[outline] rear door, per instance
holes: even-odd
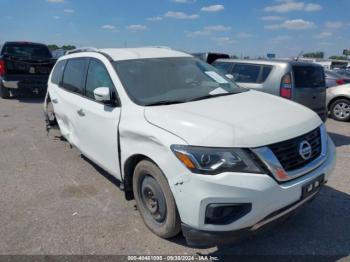
[[[82,101],[84,93],[84,84],[88,62],[88,58],[74,58],[66,60],[63,76],[57,88],[50,88],[50,94],[56,116],[62,135],[72,144],[81,149],[82,146],[80,138],[78,134],[79,126],[79,111]]]
[[[292,66],[294,82],[293,96],[293,100],[312,109],[313,110],[323,117],[325,115],[326,95],[326,89],[324,69],[320,66],[316,65],[294,65]]]

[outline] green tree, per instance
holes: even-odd
[[[315,51],[317,52],[312,52],[303,54],[303,57],[308,58],[324,58],[324,52],[320,51]]]
[[[59,47],[57,45],[53,44],[49,45],[48,46],[49,50],[52,51],[59,49]]]
[[[54,44],[50,44],[49,46],[48,44],[48,47],[50,51],[54,51],[59,49],[63,49],[63,50],[67,51],[71,50],[76,49],[76,46],[72,45],[64,45],[60,47],[58,45]]]
[[[341,56],[337,55],[332,55],[334,56],[330,56],[329,59],[342,60],[347,60],[347,57],[345,56],[339,55]]]
[[[76,49],[76,46],[72,45],[63,45],[61,48],[66,51],[67,51],[71,50]]]

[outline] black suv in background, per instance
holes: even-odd
[[[47,83],[48,77],[56,61],[53,57],[47,46],[43,44],[26,42],[6,42],[1,49],[0,58],[0,94],[2,98],[8,98],[12,95],[15,95],[21,92],[28,91],[38,94],[45,94],[47,89]]]
[[[217,60],[218,59],[228,59],[231,57],[227,54],[221,53],[215,53],[209,52],[207,53],[194,53],[190,54],[197,58],[201,60],[210,64],[211,64]]]

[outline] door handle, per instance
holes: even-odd
[[[58,100],[56,99],[52,99],[52,103],[57,104],[58,102]]]
[[[85,117],[85,114],[83,110],[84,109],[81,109],[77,111],[78,115],[83,117],[84,115]]]

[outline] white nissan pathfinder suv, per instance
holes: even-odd
[[[335,163],[335,148],[320,117],[309,109],[296,103],[271,95],[241,88],[211,66],[187,54],[166,48],[146,48],[114,49],[80,49],[60,58],[50,76],[44,108],[49,125],[57,123],[63,136],[85,156],[119,179],[127,199],[134,199],[146,226],[157,235],[164,238],[170,238],[182,231],[189,245],[209,245],[222,244],[255,232],[267,225],[282,219],[313,198],[328,179]]]

